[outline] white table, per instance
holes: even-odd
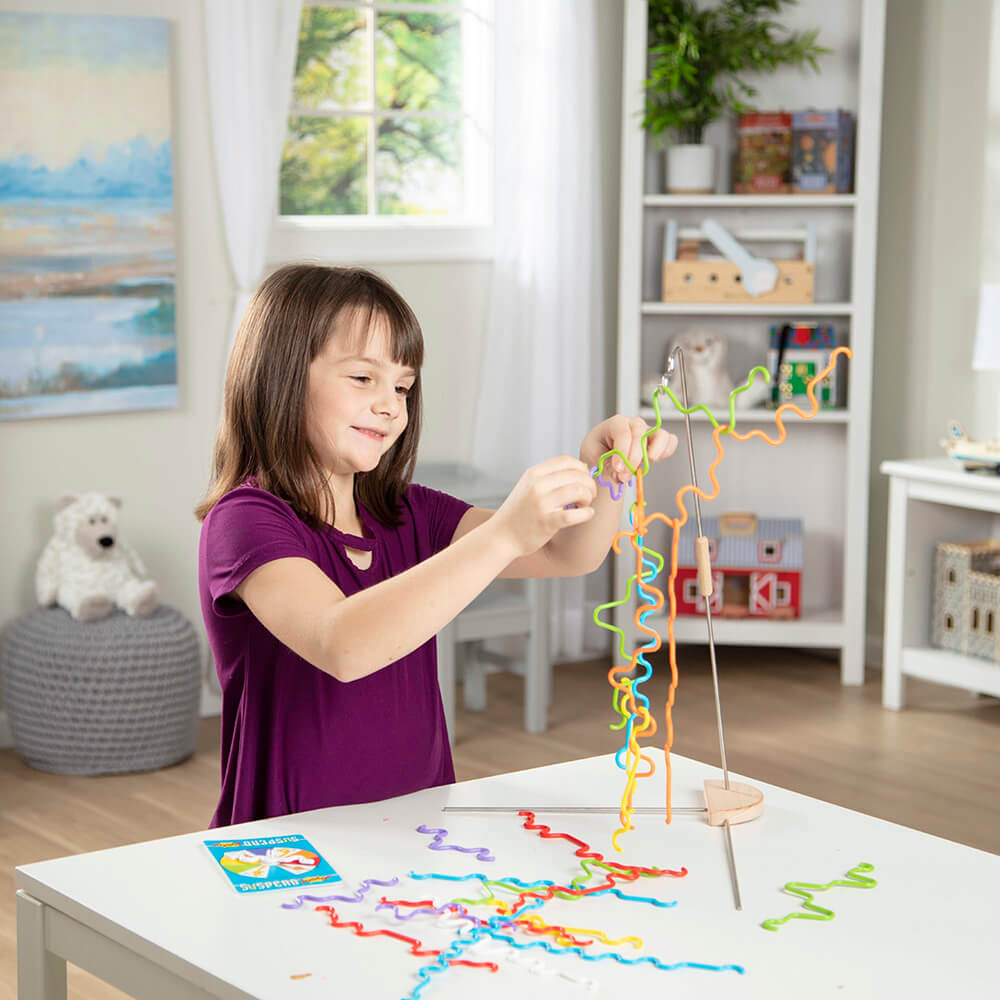
[[[937,541],[966,541],[997,536],[1000,525],[1000,477],[966,472],[949,457],[883,462],[879,470],[890,477],[883,655],[883,706],[898,710],[905,705],[905,676],[912,676],[1000,697],[1000,667],[987,660],[930,646],[930,628],[935,548]]]
[[[609,755],[432,789],[387,802],[327,809],[27,865],[16,869],[20,1000],[64,998],[66,959],[136,996],[151,998],[397,998],[407,996],[425,959],[411,956],[404,944],[386,937],[360,939],[309,907],[282,909],[298,890],[238,896],[200,846],[207,837],[301,834],[309,838],[343,876],[342,884],[316,887],[313,894],[351,893],[362,879],[401,876],[396,898],[447,900],[476,893],[475,884],[408,880],[409,871],[569,880],[579,871],[571,844],[523,830],[518,816],[442,813],[444,805],[616,805],[624,782]],[[588,841],[610,859],[690,870],[686,879],[646,879],[624,885],[624,891],[678,902],[672,910],[596,895],[577,902],[551,901],[540,913],[551,922],[644,937],[644,951],[663,960],[741,964],[746,974],[685,969],[673,971],[529,951],[549,968],[598,981],[601,996],[643,995],[708,998],[872,998],[893,996],[979,998],[997,995],[995,896],[1000,880],[1000,857],[921,833],[755,781],[766,797],[763,817],[732,830],[744,909],[734,910],[721,831],[693,815],[676,815],[668,828],[659,816],[639,816],[620,856],[609,848],[617,817],[606,815],[544,815],[538,820]],[[579,997],[584,990],[559,976],[540,974],[501,958],[499,973],[455,967],[433,980],[420,998]],[[874,889],[832,888],[815,899],[837,914],[832,921],[792,920],[770,933],[759,923],[799,909],[798,900],[779,892],[786,881],[830,882],[864,860],[874,865]],[[335,904],[341,918],[413,934],[432,946],[446,946],[452,932],[414,920],[403,925],[374,911],[375,893],[360,903]],[[674,757],[674,805],[700,805],[702,778],[719,776],[717,768]],[[419,824],[446,827],[452,844],[489,847],[498,859],[490,865],[452,851],[431,852]],[[661,804],[662,763],[656,777],[638,783],[637,806]]]

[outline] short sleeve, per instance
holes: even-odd
[[[407,487],[407,497],[412,507],[417,510],[428,525],[432,554],[442,551],[451,543],[455,530],[464,514],[472,505],[449,494],[414,483]]]
[[[297,557],[313,559],[303,524],[289,505],[266,491],[250,487],[241,487],[223,496],[206,516],[202,526],[200,560],[201,587],[206,589],[213,611],[220,615],[235,615],[247,610],[242,603],[223,600],[253,571],[266,563],[280,558]]]

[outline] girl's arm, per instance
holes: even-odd
[[[303,558],[280,558],[257,568],[233,591],[272,634],[304,659],[344,682],[362,678],[397,660],[432,638],[477,596],[507,566],[526,553],[540,549],[557,531],[589,521],[593,516],[594,485],[584,464],[567,455],[530,468],[494,516],[442,551],[406,571],[347,597],[316,565]]]

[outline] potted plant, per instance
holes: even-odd
[[[816,44],[818,30],[790,33],[770,18],[794,0],[727,0],[702,10],[694,0],[648,0],[649,76],[645,82],[645,109],[643,128],[662,142],[671,131],[677,139],[667,147],[667,190],[675,192],[715,192],[715,148],[702,144],[704,128],[727,112],[744,113],[756,110],[748,101],[758,95],[756,89],[738,76],[747,72],[772,72],[782,65],[810,66],[818,72],[817,58],[831,51]]]

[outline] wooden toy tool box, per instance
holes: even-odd
[[[743,230],[732,234],[740,244],[757,243],[802,243],[803,250],[799,259],[772,259],[777,269],[777,279],[773,289],[753,295],[744,286],[742,265],[726,256],[701,256],[701,244],[711,241],[700,228],[679,228],[675,219],[667,220],[664,242],[661,297],[663,302],[696,303],[813,303],[814,297],[816,242],[815,226],[811,223],[799,229],[773,229]]]

